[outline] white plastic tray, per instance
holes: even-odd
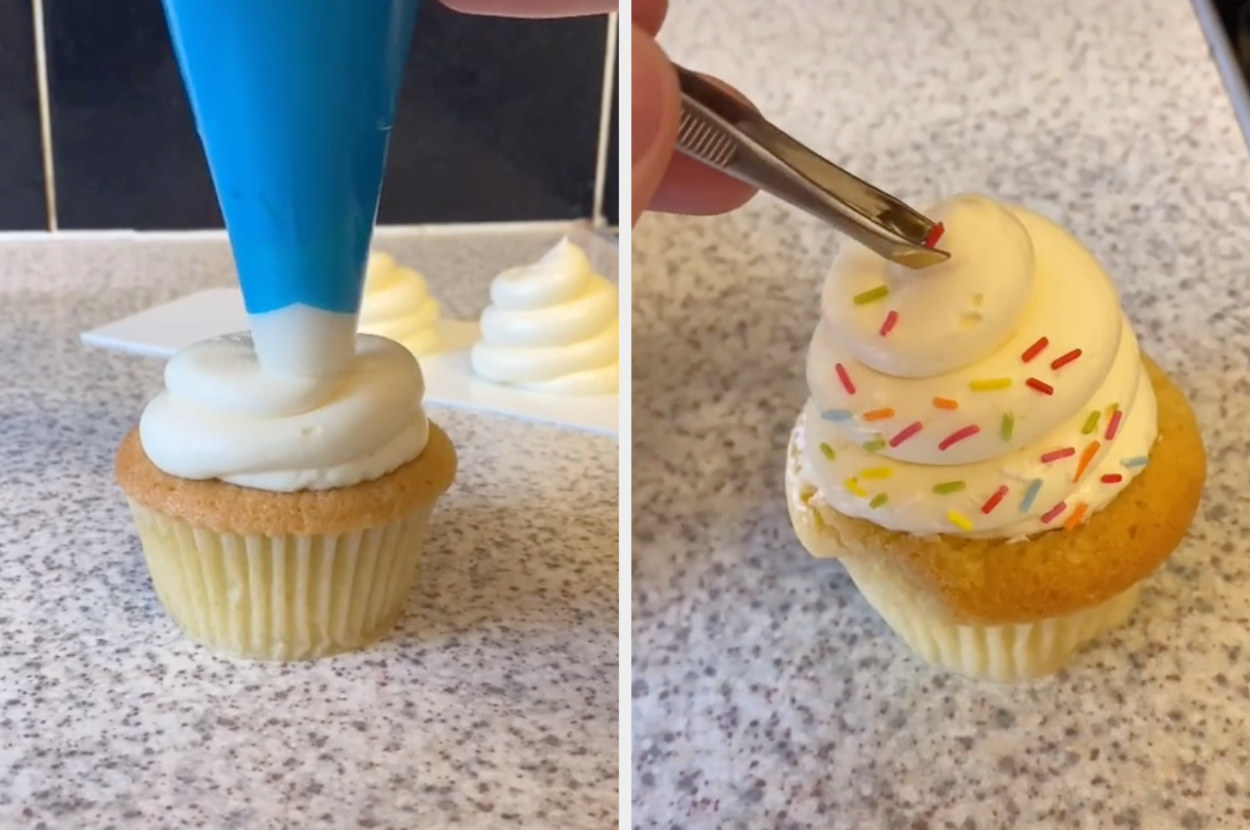
[[[477,337],[477,323],[444,319],[440,325],[445,351],[419,359],[426,382],[426,402],[468,411],[499,414],[614,436],[618,436],[619,395],[583,397],[547,394],[505,387],[477,379],[471,370],[468,350]],[[86,345],[164,359],[197,340],[248,329],[241,293],[236,288],[218,288],[203,291],[129,316],[80,335]]]

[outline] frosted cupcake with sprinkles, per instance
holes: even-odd
[[[1062,667],[1084,643],[1130,617],[1144,580],[1180,545],[1196,510],[1205,476],[1205,457],[1197,424],[1183,395],[1160,368],[1143,355],[1111,281],[1093,256],[1064,229],[1035,213],[978,196],[957,196],[936,206],[927,214],[940,222],[926,243],[951,253],[947,262],[916,272],[891,263],[849,241],[822,288],[821,317],[809,347],[806,372],[810,396],[790,437],[786,482],[791,519],[801,542],[813,556],[838,558],[871,605],[917,654],[934,663],[973,676],[1008,681],[1041,676]]]

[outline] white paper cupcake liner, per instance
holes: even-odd
[[[1033,622],[992,626],[964,625],[947,622],[917,601],[916,594],[888,569],[860,559],[845,558],[841,561],[859,590],[884,620],[918,656],[933,664],[973,677],[1001,682],[1014,682],[1036,678],[1059,671],[1079,648],[1104,631],[1122,625],[1131,615],[1140,594],[1140,582],[1100,604],[1063,616]]]
[[[232,656],[270,660],[305,660],[362,647],[388,632],[401,614],[412,585],[433,505],[384,526],[332,536],[245,535],[207,530],[149,509],[131,500],[130,504],[155,589],[168,613],[192,640]]]

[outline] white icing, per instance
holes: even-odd
[[[425,279],[416,270],[398,265],[392,255],[379,252],[370,255],[368,263],[359,319],[359,328],[361,332],[383,336],[401,343],[419,356],[436,352],[440,346],[438,324],[440,317],[440,306],[430,293]]]
[[[273,311],[249,315],[249,324],[259,362],[268,374],[277,376],[332,377],[342,373],[352,362],[355,353],[356,315],[325,311],[301,303]]]
[[[855,245],[837,261],[823,289],[823,316],[809,348],[807,372],[810,395],[803,432],[805,469],[833,508],[893,530],[1016,538],[1060,525],[1083,503],[1087,517],[1106,504],[1141,470],[1122,463],[1147,454],[1156,434],[1155,400],[1134,337],[1107,276],[1093,257],[1060,227],[1023,209],[1001,206],[980,197],[958,197],[932,211],[947,226],[940,245],[953,255],[948,263],[910,275],[895,275],[892,267]],[[886,298],[856,305],[853,296],[885,283],[891,290]],[[972,391],[973,381],[1010,380],[1006,388]],[[1043,336],[1049,344],[1027,363],[1021,356]],[[1114,439],[1107,438],[1112,404],[1121,410]],[[1081,356],[1056,369],[1050,363],[1076,348]],[[893,328],[883,337],[880,326],[891,309],[898,315]],[[980,431],[942,447],[943,442],[971,425]],[[1054,388],[1047,396],[1025,383],[1031,377]],[[935,494],[934,486],[961,481],[962,490]],[[1005,485],[1008,493],[986,514],[983,507]],[[1069,447],[1073,453],[1044,463],[1042,456]],[[935,407],[935,397],[956,402],[956,410]],[[850,393],[836,370],[840,364],[856,391]],[[1041,481],[1032,499],[1022,506],[1033,481]],[[1102,482],[1103,475],[1121,475],[1117,483]],[[1085,432],[1096,409],[1097,427]],[[1010,436],[1004,433],[1004,416],[1010,417]],[[906,438],[910,424],[922,426]],[[1066,507],[1043,521],[1062,502]]]
[[[355,338],[352,358],[340,374],[328,378],[270,372],[259,363],[251,336],[241,333],[196,343],[177,353],[165,367],[165,390],[146,407],[140,420],[140,437],[145,453],[157,467],[171,475],[189,479],[218,479],[241,486],[277,491],[344,487],[383,476],[420,454],[427,442],[429,426],[421,404],[424,389],[421,371],[412,355],[398,343],[366,334]]]
[[[617,290],[608,280],[594,273],[584,252],[565,238],[538,262],[503,272],[491,285],[491,304],[481,317],[482,340],[472,348],[471,359],[474,370],[485,379],[532,389],[571,395],[614,394],[619,388],[619,327]]]

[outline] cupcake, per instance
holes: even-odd
[[[418,357],[439,351],[441,345],[439,332],[440,306],[430,293],[424,277],[414,269],[400,266],[390,254],[375,251],[369,255],[359,317],[359,331],[385,337],[401,343]]]
[[[195,344],[174,355],[165,369],[165,389],[145,408],[138,428],[125,436],[116,456],[116,476],[130,503],[155,590],[169,614],[191,639],[230,655],[271,660],[309,659],[363,646],[387,633],[403,611],[435,501],[453,481],[457,459],[450,440],[422,411],[423,378],[414,357],[400,345],[380,337],[358,335],[355,356],[344,373],[325,378],[276,375],[262,371],[249,335],[233,335]]]
[[[536,263],[507,270],[495,278],[490,289],[491,303],[481,317],[481,340],[473,346],[470,356],[474,372],[485,380],[531,390],[566,395],[592,395],[617,394],[619,379],[619,334],[617,289],[609,280],[595,273],[585,252],[566,237]]]
[[[1143,356],[1109,279],[1092,255],[1061,227],[1029,211],[975,196],[959,196],[933,208],[950,261],[921,271],[907,271],[850,242],[823,285],[821,318],[807,352],[809,397],[790,438],[786,472],[787,501],[796,534],[812,556],[838,558],[867,600],[913,651],[932,663],[973,676],[1008,681],[1035,677],[1058,670],[1083,643],[1130,617],[1142,583],[1180,544],[1197,509],[1206,470],[1199,428],[1184,397],[1161,369]]]

